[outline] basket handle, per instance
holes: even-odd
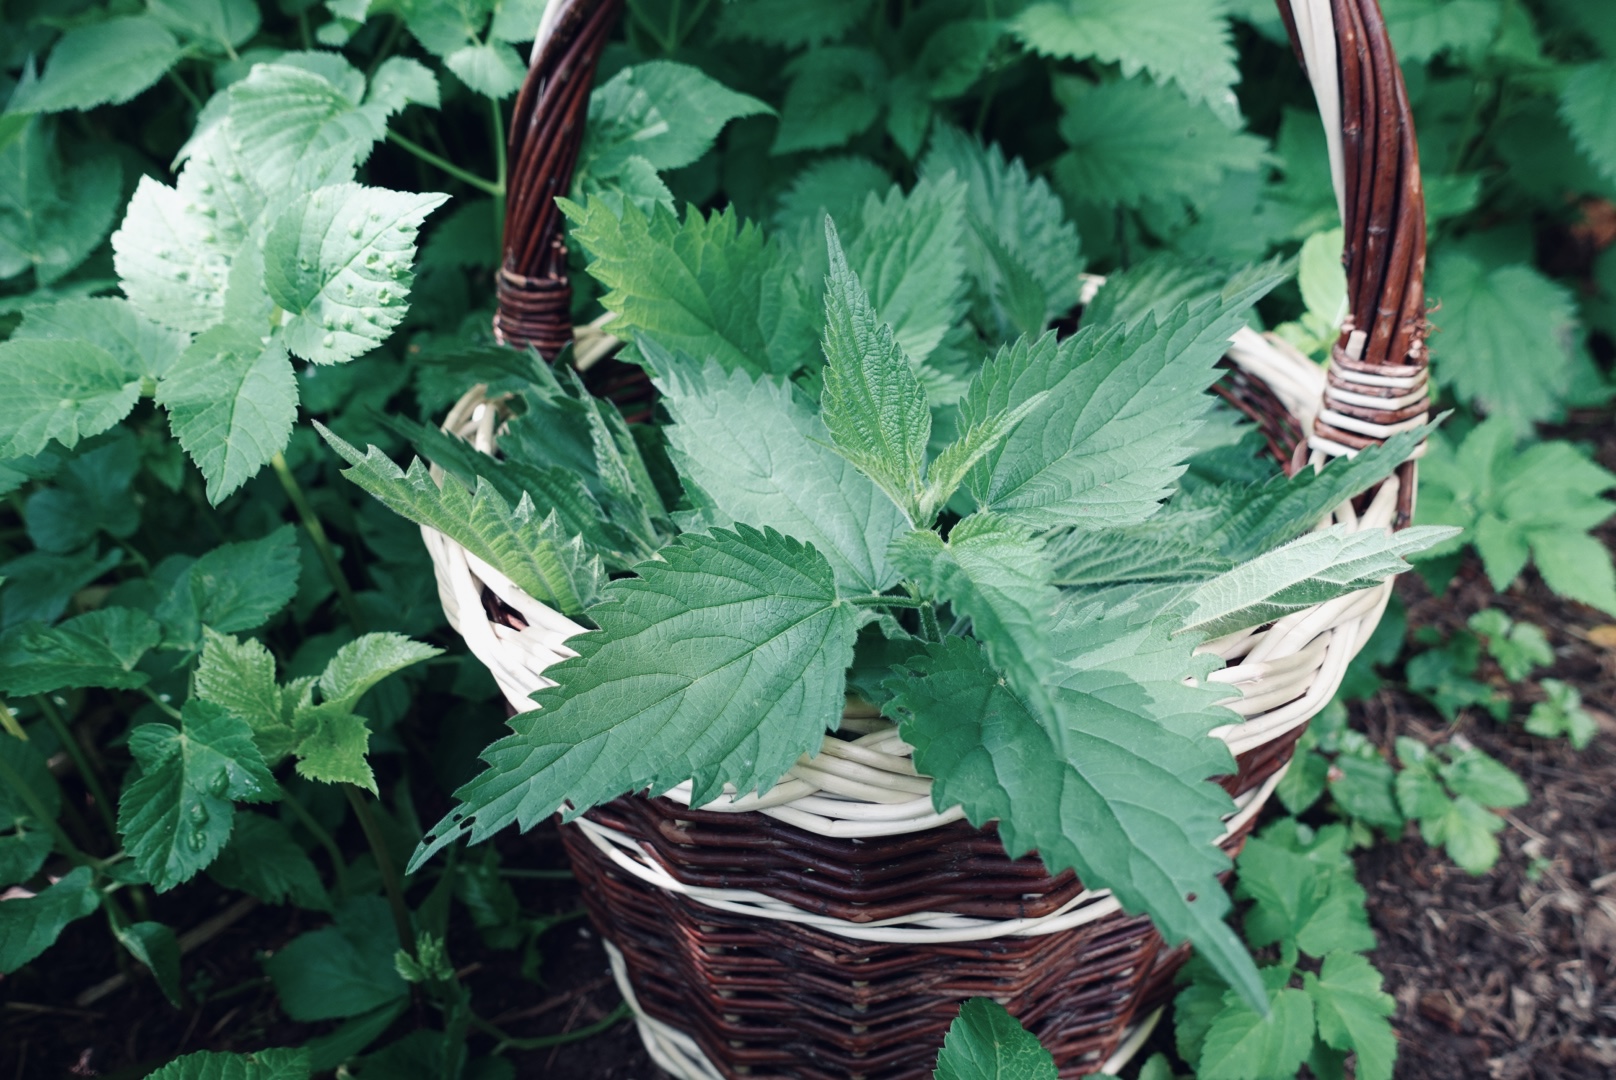
[[[1411,108],[1377,0],[1277,0],[1298,58],[1313,84],[1330,150],[1332,174],[1345,233],[1343,259],[1347,274],[1349,313],[1332,353],[1321,405],[1308,444],[1331,455],[1355,451],[1424,424],[1429,405],[1424,284],[1426,228],[1424,199]]]
[[[493,326],[497,341],[521,348],[532,346],[551,361],[572,341],[571,296],[562,218],[554,200],[569,190],[585,129],[589,97],[598,61],[623,0],[549,0],[533,46],[529,72],[516,101],[508,136],[507,204],[503,228],[504,252],[496,283],[497,305]]]

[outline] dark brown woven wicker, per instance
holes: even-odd
[[[1087,1075],[1114,1052],[1128,1026],[1165,1001],[1188,949],[1167,949],[1148,920],[1116,913],[1055,934],[942,945],[871,943],[785,921],[729,913],[627,874],[575,826],[563,833],[595,925],[623,954],[638,1003],[647,1015],[688,1033],[723,1076],[882,1080],[929,1077],[943,1032],[965,998],[985,994],[1005,1004],[1053,1051],[1063,1077]],[[704,813],[661,799],[627,797],[589,812],[588,819],[633,839],[643,853],[685,886],[750,889],[807,911],[858,924],[926,911],[1005,920],[1055,911],[1083,890],[1071,872],[1050,876],[1035,858],[1009,860],[991,828],[978,830],[961,823],[910,835],[868,840],[828,839],[756,813]],[[1409,391],[1342,381],[1342,373],[1365,371],[1394,378],[1424,373],[1424,208],[1408,102],[1375,0],[1331,0],[1340,47],[1348,296],[1360,324],[1347,326],[1334,350],[1331,388],[1391,400]],[[510,142],[512,186],[495,326],[500,339],[556,356],[572,335],[561,220],[552,201],[571,181],[594,64],[617,13],[618,0],[566,0],[543,43],[516,110]],[[1275,455],[1294,472],[1308,453],[1305,434],[1266,385],[1234,371],[1218,391],[1257,419]],[[1384,425],[1417,415],[1415,406],[1376,408],[1326,400],[1348,426],[1321,419],[1312,431],[1349,448],[1371,442],[1350,419]],[[1233,795],[1253,791],[1289,760],[1302,727],[1243,756],[1225,786]],[[1400,517],[1405,522],[1413,493],[1411,464],[1402,470]],[[1231,852],[1242,843],[1249,823],[1224,843]],[[1279,3],[1296,43],[1289,6]]]

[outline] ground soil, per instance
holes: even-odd
[[[1607,615],[1557,599],[1530,573],[1505,595],[1495,596],[1472,560],[1440,596],[1411,574],[1399,585],[1413,625],[1453,632],[1475,611],[1491,606],[1543,626],[1555,648],[1556,663],[1527,682],[1509,686],[1496,671],[1482,670],[1514,698],[1517,720],[1542,693],[1535,678],[1557,677],[1577,686],[1602,727],[1592,746],[1580,753],[1472,712],[1452,726],[1391,680],[1374,698],[1353,708],[1354,722],[1388,751],[1397,734],[1429,741],[1464,738],[1517,770],[1532,792],[1531,803],[1509,813],[1502,858],[1491,874],[1471,878],[1411,833],[1358,854],[1358,867],[1381,946],[1373,956],[1396,1000],[1400,1080],[1575,1080],[1616,1077],[1616,627]],[[301,1043],[331,1026],[292,1023],[280,1013],[259,962],[264,955],[325,920],[320,915],[261,904],[244,913],[187,956],[186,977],[196,999],[183,1011],[169,1007],[150,980],[137,978],[84,1007],[74,1001],[119,971],[104,925],[89,919],[71,926],[46,959],[0,982],[0,1080],[68,1077],[139,1078],[175,1055],[199,1049],[240,1050]],[[457,925],[450,939],[452,956],[474,958],[461,971],[482,1014],[516,1037],[572,1032],[608,1016],[619,1002],[598,939],[585,920],[563,923],[544,936],[539,978],[523,979],[520,954],[480,950],[472,927]],[[519,1076],[554,1080],[660,1080],[629,1022],[590,1039],[550,1049],[510,1054]],[[152,918],[193,928],[231,910],[232,895],[203,882],[157,899]],[[499,840],[513,865],[544,869],[563,865],[553,825]],[[529,913],[565,913],[579,906],[572,882],[522,880],[516,885]],[[1603,464],[1616,469],[1616,428],[1606,419],[1567,433],[1597,442]],[[473,1051],[487,1053],[493,1040],[474,1035]],[[417,1019],[430,1026],[436,1018],[418,1007]],[[1616,551],[1616,525],[1602,534]],[[1171,1049],[1164,1032],[1154,1047]]]

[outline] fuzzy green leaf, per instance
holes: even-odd
[[[1540,684],[1548,699],[1534,704],[1524,726],[1527,731],[1540,737],[1553,738],[1563,735],[1567,737],[1574,748],[1581,750],[1586,748],[1598,732],[1598,724],[1592,715],[1583,708],[1581,694],[1575,687],[1558,679],[1543,679]]]
[[[1269,1015],[1260,1017],[1246,1002],[1236,999],[1232,993],[1226,995],[1224,1009],[1213,1019],[1203,1043],[1196,1074],[1199,1080],[1267,1080],[1294,1075],[1313,1047],[1314,1035],[1313,1002],[1304,991],[1284,987],[1292,972],[1286,967],[1264,969],[1264,979],[1269,985]]]
[[[350,783],[376,794],[378,789],[368,758],[370,732],[367,720],[339,702],[299,705],[292,714],[292,729],[297,741],[295,749],[297,774],[306,778],[327,783]]]
[[[0,343],[0,453],[0,457],[21,457],[40,453],[53,440],[70,449],[81,440],[107,430],[127,415],[141,396],[142,374],[102,347],[87,341],[65,341],[35,338]]]
[[[584,145],[580,152],[579,169],[590,175],[611,176],[620,171],[629,157],[640,156],[659,172],[692,165],[710,149],[719,133],[732,119],[773,112],[762,100],[730,90],[697,68],[669,61],[652,61],[625,68],[592,92]]]
[[[102,150],[64,163],[56,151],[53,126],[36,118],[26,123],[15,137],[0,149],[0,278],[10,278],[33,268],[38,284],[47,287],[80,265],[96,248],[110,227],[122,196],[122,171],[116,156]]]
[[[590,255],[589,274],[608,289],[600,302],[614,314],[611,331],[627,337],[640,330],[669,350],[685,352],[699,359],[714,357],[727,369],[790,374],[814,358],[815,334],[790,255],[776,243],[766,240],[757,225],[743,224],[731,209],[705,218],[692,208],[681,223],[667,207],[655,206],[649,216],[629,202],[617,213],[605,199],[596,197],[583,206],[562,200],[561,204],[573,224],[571,235]]]
[[[1304,990],[1312,1000],[1320,1038],[1333,1049],[1357,1052],[1357,1080],[1391,1080],[1397,1054],[1396,1036],[1387,1020],[1396,1012],[1396,1001],[1381,990],[1382,976],[1365,958],[1347,953],[1335,953],[1325,958],[1320,973],[1303,972]]]
[[[469,87],[476,92],[499,101],[511,95],[520,88],[528,70],[522,58],[509,45],[494,41],[467,44],[444,57],[444,64]]]
[[[600,629],[569,640],[578,653],[545,673],[559,685],[534,695],[542,710],[517,717],[511,734],[484,751],[491,768],[456,793],[463,805],[437,825],[413,857],[412,868],[462,835],[479,841],[514,821],[528,829],[567,803],[573,814],[623,793],[646,788],[658,794],[685,780],[694,780],[694,804],[708,802],[731,783],[739,793],[770,787],[800,755],[816,750],[827,728],[839,726],[845,679],[860,618],[856,609],[839,600],[831,566],[814,548],[774,532],[739,526],[704,536],[687,534],[639,567],[640,577],[610,583],[605,601],[590,611]]]
[[[325,702],[339,704],[346,708],[352,709],[362,696],[383,679],[399,671],[442,654],[441,650],[395,633],[368,633],[343,646],[328,663],[319,679],[319,690]]]
[[[933,1076],[934,1080],[1055,1080],[1057,1074],[1051,1054],[998,1003],[986,998],[973,998],[963,1004],[958,1016],[949,1027]]]
[[[880,114],[888,72],[879,55],[866,48],[851,46],[825,46],[802,53],[786,68],[789,82],[781,109],[779,130],[771,151],[775,154],[839,147],[868,129]]]
[[[194,700],[185,703],[181,728],[148,723],[133,730],[128,744],[141,772],[125,789],[119,804],[119,831],[136,866],[159,893],[188,880],[214,859],[229,837],[237,801],[264,802],[278,797],[279,791],[255,745],[247,722],[210,703]]]
[[[7,109],[16,112],[52,112],[89,109],[103,104],[120,104],[129,100],[161,78],[184,55],[180,43],[159,19],[144,14],[118,17],[68,31],[54,47],[39,80],[20,87]]]
[[[262,1050],[247,1054],[224,1053],[203,1051],[179,1057],[151,1074],[148,1080],[309,1080],[309,1050],[303,1048]]]
[[[1240,113],[1231,87],[1240,79],[1224,4],[1202,0],[1041,0],[1022,10],[1011,22],[1012,30],[1028,48],[1044,56],[1119,64],[1123,75],[1130,78],[1145,69],[1159,82],[1174,81],[1190,99],[1210,105],[1220,117],[1232,123]]]
[[[260,14],[255,0],[151,0],[149,7],[152,15],[177,33],[196,40],[213,52],[225,53],[243,44],[257,32],[261,24]]]
[[[130,302],[121,297],[71,299],[44,306],[29,308],[10,340],[44,340],[88,342],[105,350],[128,372],[156,379],[165,373],[191,343],[188,335],[162,326],[140,314]]]
[[[1561,88],[1560,105],[1561,115],[1580,149],[1595,163],[1608,180],[1616,183],[1616,59],[1577,67]]]
[[[526,493],[513,509],[491,484],[479,477],[474,492],[453,476],[446,476],[440,488],[420,459],[414,459],[406,473],[374,446],[364,454],[317,423],[317,430],[352,467],[342,473],[392,510],[417,524],[437,529],[500,572],[535,599],[554,604],[570,615],[579,613],[597,598],[604,574],[598,559],[586,557],[580,537],[564,535],[554,512],[541,519]]]
[[[789,186],[779,195],[777,208],[771,221],[775,232],[792,235],[808,224],[817,227],[821,216],[827,214],[836,222],[857,223],[867,196],[888,191],[893,181],[885,170],[867,158],[855,155],[838,155],[815,160],[796,173]]]
[[[48,888],[31,897],[0,901],[0,975],[9,975],[40,955],[53,943],[68,924],[94,912],[100,904],[100,897],[94,886],[92,871],[86,867],[77,867]]]
[[[282,691],[277,684],[275,659],[261,642],[251,639],[239,640],[204,626],[201,657],[194,678],[194,694],[201,700],[216,704],[247,723],[252,728],[255,743],[266,763],[272,768],[294,749],[295,737],[286,718]]]
[[[63,689],[88,687],[135,688],[145,685],[149,676],[134,669],[139,660],[158,643],[161,635],[159,625],[143,612],[130,608],[112,607],[74,617],[52,628],[35,623],[9,629],[0,639],[0,690],[14,695],[30,695]]]
[[[897,573],[886,556],[891,541],[911,528],[902,511],[872,482],[834,451],[827,426],[796,387],[765,377],[755,381],[742,371],[726,375],[713,361],[702,368],[687,359],[652,350],[647,353],[659,373],[656,381],[673,422],[667,429],[670,454],[679,469],[695,509],[686,527],[730,527],[737,523],[773,528],[812,544],[831,565],[844,590],[879,594],[897,583]]]
[[[172,641],[195,641],[205,626],[225,634],[258,628],[287,605],[296,593],[300,568],[296,533],[292,525],[284,525],[258,540],[223,544],[195,561],[180,575],[155,613]]]

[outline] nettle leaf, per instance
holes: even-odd
[[[1402,557],[1456,535],[1455,529],[1431,526],[1408,528],[1394,534],[1376,530],[1350,531],[1347,526],[1334,526],[1309,534],[1240,565],[1195,588],[1176,606],[1183,614],[1182,629],[1197,631],[1211,637],[1273,621],[1293,612],[1378,584],[1408,568]]]
[[[1339,952],[1326,957],[1319,974],[1303,971],[1304,990],[1313,1003],[1319,1038],[1336,1050],[1357,1052],[1357,1080],[1391,1080],[1397,1053],[1397,1039],[1387,1019],[1396,1012],[1396,1001],[1381,990],[1381,974],[1362,956]]]
[[[365,634],[343,646],[331,659],[320,676],[318,686],[324,701],[352,709],[363,695],[388,676],[442,654],[442,650],[413,640],[400,634],[380,632]]]
[[[32,268],[39,286],[49,286],[80,265],[100,243],[111,224],[122,196],[122,170],[116,155],[101,149],[64,161],[57,151],[54,127],[42,119],[32,119],[0,151],[0,278],[10,278]]]
[[[358,1016],[408,995],[408,985],[396,972],[393,959],[401,944],[384,900],[377,895],[353,898],[338,909],[334,925],[300,935],[264,961],[265,972],[273,979],[282,1009],[294,1020],[308,1022]]]
[[[1508,416],[1520,422],[1554,419],[1562,410],[1561,388],[1568,383],[1577,316],[1575,302],[1569,290],[1526,265],[1510,265],[1490,270],[1466,254],[1445,251],[1432,262],[1430,292],[1442,302],[1434,320],[1442,331],[1433,341],[1432,357],[1438,377],[1450,381],[1458,395],[1475,402],[1490,415]]]
[[[41,77],[35,82],[23,82],[7,108],[14,112],[52,112],[89,109],[99,105],[124,103],[152,85],[184,55],[180,43],[159,19],[146,15],[122,16],[68,31],[53,48]]]
[[[996,414],[1013,411],[1039,393],[1049,394],[1005,440],[973,469],[966,486],[979,505],[1041,529],[1071,524],[1091,528],[1131,524],[1150,516],[1166,497],[1192,451],[1188,443],[1210,403],[1205,391],[1216,379],[1216,364],[1248,305],[1275,283],[1271,278],[1230,298],[1210,301],[1192,309],[1182,305],[1157,324],[1151,315],[1129,328],[1085,329],[1061,343],[1050,333],[1035,340],[1023,337],[982,368],[961,404],[961,426],[967,429]]]
[[[133,408],[141,393],[143,375],[101,346],[87,341],[66,341],[36,338],[0,343],[0,457],[20,457],[38,454],[53,440],[67,448],[109,429],[125,417]]]
[[[826,283],[826,323],[823,347],[827,363],[823,371],[821,416],[839,452],[875,482],[915,521],[923,524],[922,485],[932,421],[926,395],[890,325],[878,319],[869,296],[848,263],[833,224],[827,219],[826,230],[830,267]]]
[[[448,199],[448,195],[407,193],[349,184],[326,187],[299,198],[277,216],[264,241],[264,284],[269,294],[286,313],[281,329],[286,345],[298,355],[320,364],[352,360],[385,341],[406,313],[418,230],[428,214]]]
[[[810,543],[831,566],[843,590],[880,594],[896,584],[899,576],[887,557],[890,543],[911,528],[902,511],[871,481],[832,449],[830,432],[805,396],[793,385],[764,377],[754,380],[744,372],[724,373],[713,360],[704,365],[651,348],[640,345],[655,369],[663,404],[673,421],[666,429],[670,451],[695,510],[684,523],[687,529],[729,527],[738,523],[776,529]]]
[[[559,685],[534,695],[542,711],[522,715],[511,723],[516,733],[493,744],[483,755],[491,768],[456,793],[463,805],[433,829],[411,861],[412,868],[461,835],[480,841],[513,821],[528,829],[566,804],[574,814],[625,792],[647,788],[658,794],[685,780],[694,780],[693,803],[700,806],[732,786],[739,792],[766,789],[801,755],[817,748],[827,729],[840,725],[846,669],[850,662],[861,615],[839,599],[832,567],[815,548],[776,533],[738,525],[735,530],[683,536],[661,552],[662,560],[641,564],[638,577],[610,583],[605,601],[590,611],[600,630],[570,639],[578,654],[546,671]]]
[[[87,867],[77,867],[46,889],[31,897],[0,901],[0,975],[9,975],[40,955],[53,944],[67,924],[94,912],[100,905],[100,895],[94,886],[92,871]]]
[[[973,998],[963,1004],[958,1016],[949,1028],[933,1074],[934,1080],[1056,1080],[1057,1073],[1052,1056],[1003,1006],[988,998]]]
[[[1616,182],[1616,106],[1611,105],[1616,93],[1616,61],[1608,60],[1601,63],[1588,64],[1577,68],[1563,84],[1560,97],[1560,113],[1578,146],[1596,165],[1608,180]]]
[[[691,207],[682,222],[660,204],[647,215],[629,201],[618,213],[605,199],[595,197],[584,206],[558,199],[573,226],[570,235],[590,254],[589,274],[609,289],[600,301],[615,316],[609,327],[619,336],[641,331],[667,349],[701,358],[714,357],[727,369],[790,374],[814,359],[815,333],[796,274],[795,256],[764,236],[756,225],[741,222],[732,209],[705,217]]]
[[[193,692],[197,698],[219,706],[248,723],[253,732],[254,740],[266,764],[273,767],[294,749],[296,739],[286,718],[287,708],[281,688],[277,685],[275,660],[262,643],[252,639],[240,640],[204,626],[201,657],[195,674]]]
[[[330,902],[314,864],[306,852],[296,843],[287,827],[270,816],[241,811],[236,818],[230,841],[206,872],[224,888],[245,892],[267,903],[278,904],[290,903],[305,909],[330,910]]]
[[[197,41],[213,52],[228,52],[249,40],[260,29],[261,19],[257,4],[250,0],[150,0],[149,9],[154,17],[178,33]]]
[[[1157,86],[1138,78],[1095,85],[1074,77],[1057,77],[1053,87],[1063,111],[1059,131],[1070,149],[1053,164],[1056,182],[1072,201],[1105,206],[1120,204],[1134,208],[1147,199],[1185,199],[1193,204],[1217,188],[1226,173],[1258,169],[1266,144],[1258,137],[1232,130],[1207,107],[1196,105],[1173,88]]]
[[[1198,1080],[1263,1080],[1294,1075],[1313,1048],[1315,1025],[1312,999],[1302,990],[1286,987],[1293,972],[1287,966],[1263,968],[1263,980],[1268,986],[1268,1013],[1264,1017],[1231,992],[1224,996],[1224,1009],[1213,1018],[1204,1038],[1196,1072]]]
[[[159,724],[143,724],[130,732],[129,747],[141,772],[125,789],[119,804],[119,831],[136,866],[159,893],[190,879],[214,858],[230,836],[236,801],[264,802],[279,797],[280,791],[257,749],[247,722],[210,703],[193,699],[185,704],[180,728]]]
[[[0,638],[0,690],[17,695],[30,695],[63,689],[88,687],[133,688],[145,685],[150,678],[134,666],[161,638],[161,629],[146,613],[130,608],[114,607],[79,615],[51,628],[35,623],[9,629]]]
[[[785,70],[790,80],[782,105],[779,130],[772,148],[774,155],[841,146],[868,129],[880,116],[887,78],[886,66],[875,51],[857,46],[826,46],[807,51],[793,60]]]
[[[951,171],[966,184],[965,210],[970,227],[964,235],[966,262],[975,293],[974,307],[983,326],[988,327],[987,312],[997,308],[1000,329],[1010,333],[1040,331],[1049,320],[1065,314],[1076,305],[1082,264],[1080,238],[1045,179],[1030,177],[1020,158],[1008,163],[998,145],[987,146],[953,126],[939,124],[933,131],[929,150],[920,165],[921,178],[937,178]],[[1036,281],[1043,297],[1036,328],[1025,326],[1009,317],[1003,297],[1018,271]]]
[[[374,445],[364,454],[316,422],[319,433],[352,467],[342,473],[395,512],[418,524],[438,530],[496,569],[535,599],[555,605],[568,614],[578,614],[597,600],[605,574],[598,558],[585,553],[581,537],[563,530],[554,511],[542,519],[526,492],[513,509],[491,483],[479,477],[473,490],[452,475],[446,475],[441,488],[418,457],[405,473]]]
[[[310,1075],[309,1050],[304,1048],[262,1050],[247,1054],[224,1053],[207,1051],[192,1053],[176,1059],[151,1074],[148,1080],[307,1080]]]
[[[89,342],[103,349],[122,365],[126,372],[156,379],[164,375],[191,342],[185,333],[167,328],[145,317],[128,301],[119,297],[70,299],[27,309],[20,324],[11,336],[10,341],[44,340]]]
[[[1035,850],[1052,873],[1072,867],[1091,888],[1110,887],[1127,910],[1148,912],[1170,941],[1189,939],[1229,982],[1260,999],[1260,985],[1246,950],[1223,920],[1230,903],[1216,877],[1229,863],[1213,842],[1223,831],[1221,815],[1232,810],[1232,800],[1206,778],[1228,770],[1228,752],[1212,753],[1204,722],[1195,738],[1173,729],[1141,694],[1128,707],[1079,689],[1052,688],[1044,695],[1054,716],[1045,722],[993,667],[977,644],[952,636],[906,666],[913,673],[885,684],[894,697],[882,711],[900,722],[902,737],[915,748],[916,769],[935,778],[932,802],[941,809],[960,803],[973,824],[997,819],[1000,837],[1013,857]],[[1187,645],[1165,655],[1177,660],[1166,672],[1178,678],[1194,667]],[[1089,672],[1081,685],[1094,687],[1107,681],[1103,671]]]
[[[827,214],[835,221],[857,222],[868,195],[887,191],[893,182],[886,170],[867,158],[856,155],[838,155],[817,159],[796,172],[789,186],[778,196],[778,204],[771,222],[776,233],[794,234],[805,225],[818,226],[820,217]]]
[[[208,500],[216,506],[250,479],[287,444],[296,417],[298,398],[296,378],[281,336],[267,336],[233,323],[223,323],[201,334],[177,360],[157,387],[157,401],[168,411],[170,429],[206,479]]]
[[[225,634],[258,628],[289,603],[296,592],[300,568],[296,532],[292,525],[283,525],[259,540],[223,544],[196,560],[179,576],[155,613],[171,639],[182,642],[198,640],[204,625]]]
[[[1479,56],[1491,45],[1498,28],[1502,7],[1499,0],[1385,0],[1383,5],[1387,28],[1398,56],[1410,61],[1423,62],[1443,52],[1453,51],[1468,59]]]
[[[1031,50],[1048,57],[1120,64],[1123,76],[1130,78],[1145,69],[1158,81],[1174,81],[1190,99],[1208,104],[1226,123],[1236,123],[1240,112],[1231,87],[1240,79],[1224,4],[1195,0],[1043,0],[1026,8],[1010,22],[1013,33]]]
[[[719,133],[731,120],[759,114],[773,115],[773,110],[757,98],[730,90],[695,67],[670,61],[651,61],[626,68],[592,92],[584,144],[580,152],[579,169],[587,174],[602,177],[615,175],[631,157],[640,157],[658,171],[682,168],[697,161],[710,149]]]
[[[792,49],[837,40],[866,16],[872,0],[831,0],[806,6],[793,0],[738,0],[722,6],[718,22],[720,36],[727,38],[739,38]]]

